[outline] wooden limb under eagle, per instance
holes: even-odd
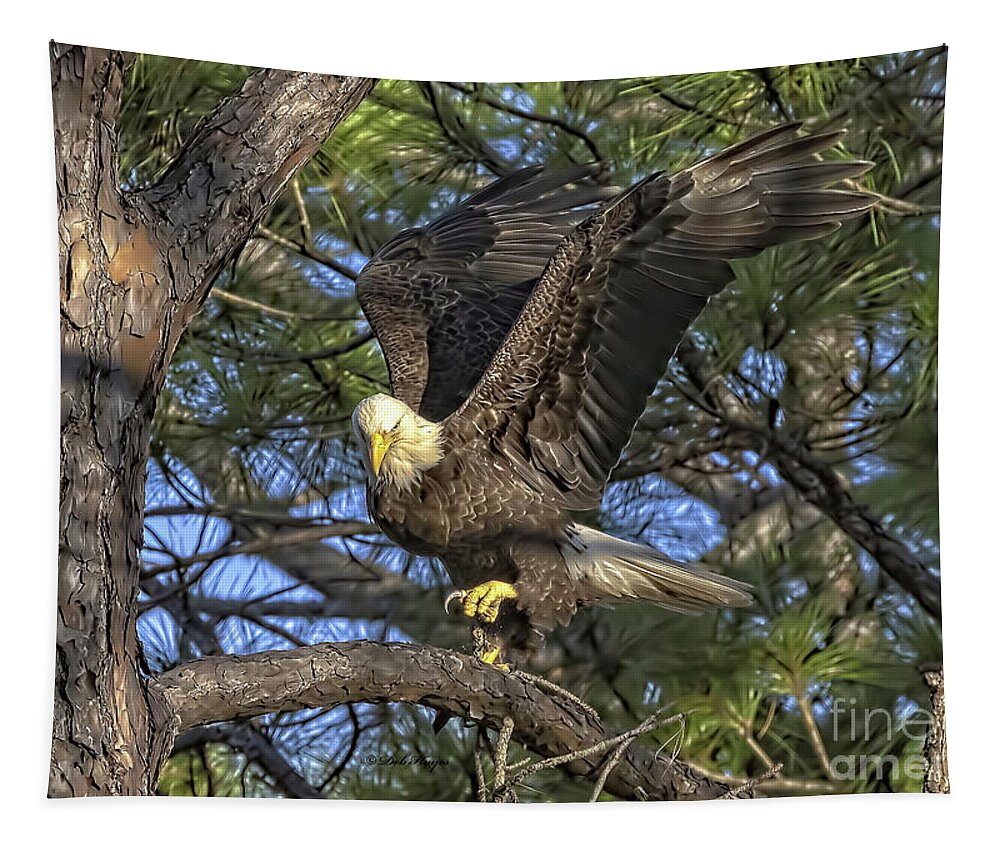
[[[633,597],[682,613],[750,603],[750,587],[695,565],[681,565],[653,548],[617,539],[574,521],[571,512],[597,508],[610,475],[682,335],[707,302],[735,277],[729,263],[779,243],[823,237],[873,207],[873,196],[830,185],[862,175],[871,163],[818,158],[845,135],[839,131],[800,137],[796,123],[765,130],[676,174],[656,173],[611,198],[588,167],[558,173],[532,167],[495,182],[425,228],[405,231],[382,248],[357,279],[358,298],[386,356],[392,394],[363,399],[354,413],[354,427],[364,449],[370,515],[392,540],[411,552],[440,558],[457,587],[464,609],[490,632],[483,658],[492,661],[530,649],[544,630],[567,623],[580,605]]]

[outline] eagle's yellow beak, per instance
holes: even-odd
[[[381,432],[376,432],[371,435],[370,441],[371,445],[371,460],[375,475],[378,476],[384,457],[391,444],[391,440],[387,440]]]

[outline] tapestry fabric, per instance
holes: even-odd
[[[225,796],[507,802],[722,799],[855,793],[947,791],[937,485],[937,298],[946,47],[811,64],[667,76],[564,82],[417,82],[256,68],[51,44],[57,186],[62,357],[57,665],[49,795]]]

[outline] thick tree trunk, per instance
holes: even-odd
[[[61,276],[61,336],[63,357],[57,658],[49,796],[151,794],[174,734],[163,701],[147,689],[136,628],[138,581],[149,438],[156,398],[179,337],[202,305],[217,272],[247,240],[297,169],[311,157],[336,126],[372,88],[374,80],[269,71],[257,72],[194,133],[162,181],[142,194],[126,195],[120,191],[115,133],[125,59],[119,52],[51,45]]]
[[[63,363],[57,656],[49,795],[54,797],[153,793],[163,761],[180,729],[284,709],[365,701],[408,701],[445,710],[496,728],[509,714],[518,740],[545,757],[599,744],[607,736],[600,723],[573,705],[471,658],[427,647],[356,642],[246,657],[220,656],[194,662],[152,679],[145,671],[136,626],[148,446],[156,399],[178,340],[205,300],[215,276],[251,235],[289,180],[375,84],[371,79],[258,71],[197,128],[159,184],[139,193],[123,194],[119,185],[115,130],[125,59],[118,53],[52,44],[60,252]],[[633,744],[608,778],[607,789],[623,796],[663,798],[715,797],[728,790],[677,760],[662,761]],[[600,767],[593,755],[568,766],[587,775]]]
[[[923,787],[923,792],[946,794],[950,792],[950,778],[949,774],[945,719],[945,691],[943,670],[924,672],[924,678],[930,691],[932,711],[932,718],[924,745],[925,773]]]
[[[166,716],[145,689],[135,623],[147,447],[156,384],[148,380],[148,355],[165,347],[160,334],[136,316],[142,310],[124,276],[121,245],[139,245],[144,233],[135,227],[131,243],[117,180],[113,131],[123,70],[123,56],[108,51],[84,51],[53,46],[53,85],[57,161],[63,354],[57,659],[50,797],[102,794],[146,794],[151,792],[165,749],[160,735]],[[154,259],[148,251],[141,261]]]

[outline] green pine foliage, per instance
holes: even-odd
[[[941,626],[883,572],[868,553],[782,476],[766,452],[776,436],[833,472],[838,482],[933,572],[939,569],[936,450],[938,237],[945,65],[943,48],[886,56],[755,70],[589,82],[491,84],[384,81],[304,169],[230,268],[179,347],[158,407],[151,464],[143,636],[151,664],[161,668],[193,654],[246,651],[362,636],[467,647],[467,625],[443,614],[444,577],[435,565],[399,552],[368,529],[324,541],[294,536],[333,519],[367,522],[360,490],[364,478],[350,434],[350,412],[362,397],[386,387],[385,367],[354,299],[352,278],[379,245],[404,227],[422,224],[495,177],[534,163],[601,162],[605,181],[622,186],[655,170],[676,169],[770,124],[801,119],[809,132],[846,127],[849,134],[831,156],[867,158],[876,164],[859,184],[883,197],[871,215],[816,243],[783,246],[736,265],[737,278],[698,318],[641,422],[595,524],[707,563],[755,586],[756,604],[692,619],[638,604],[586,611],[551,637],[533,667],[598,707],[611,729],[629,729],[665,703],[686,714],[684,724],[647,737],[668,758],[674,750],[708,775],[741,783],[782,762],[782,772],[759,786],[758,795],[920,790],[927,694],[919,673],[941,661]],[[364,707],[263,719],[261,728],[296,771],[331,798],[474,799],[474,730],[453,720],[435,736],[425,709]],[[131,187],[155,182],[199,119],[243,83],[249,68],[139,55],[129,73],[122,114],[122,184]],[[165,794],[284,794],[264,770],[223,744],[178,751],[160,782]],[[534,775],[522,800],[586,800],[589,786],[555,771]]]

